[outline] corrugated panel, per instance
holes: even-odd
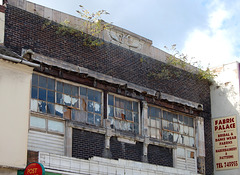
[[[194,172],[196,172],[196,163],[195,159],[187,159],[186,162],[187,166],[187,170]]]
[[[34,131],[30,130],[28,136],[28,150],[39,151],[51,153],[59,155],[64,155],[64,136],[56,135],[42,132]]]
[[[182,169],[186,169],[186,163],[185,159],[177,158],[177,163],[176,168]]]
[[[186,159],[177,158],[177,163],[176,168],[188,170],[192,172],[196,172],[196,164],[195,159],[190,159],[184,160]]]

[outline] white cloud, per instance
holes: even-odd
[[[196,59],[201,61],[204,67],[208,66],[209,63],[211,67],[218,66],[232,61],[237,58],[234,55],[234,51],[233,44],[234,46],[234,41],[229,30],[225,25],[226,21],[230,20],[232,16],[231,11],[226,10],[224,5],[218,1],[214,1],[208,8],[214,8],[208,16],[208,28],[204,30],[194,29],[189,35],[187,39],[184,44],[183,53],[187,53],[190,57],[196,57]]]

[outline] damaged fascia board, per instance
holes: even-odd
[[[180,98],[164,93],[161,93],[161,99],[168,100],[166,101],[177,103],[188,106],[194,108],[201,110],[203,110],[203,105],[195,102],[190,101]]]
[[[86,68],[81,67],[64,61],[53,58],[48,57],[35,53],[34,52],[31,59],[40,63],[43,63],[50,66],[54,66],[65,70],[87,75],[90,77],[92,77],[102,81],[105,81],[114,84],[122,85],[127,85],[127,88],[135,90],[141,93],[146,93],[152,96],[156,96],[157,91],[128,82],[117,78],[93,71]],[[180,98],[164,93],[161,93],[161,98],[170,102],[173,102],[188,106],[194,108],[199,109],[199,105],[202,106],[204,105],[197,103],[193,102]]]

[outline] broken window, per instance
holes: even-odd
[[[109,94],[108,97],[108,118],[110,119],[112,127],[113,127],[116,129],[134,132],[134,133],[138,133],[139,131],[139,121],[138,116],[139,118],[138,106],[138,102],[130,100],[131,99],[125,99],[118,97],[117,97],[114,95]]]
[[[191,117],[182,115],[164,110],[162,110],[159,108],[151,106],[148,106],[148,117],[149,123],[148,121],[149,133],[150,137],[160,139],[162,139],[166,141],[173,142],[185,145],[194,147],[195,145],[194,121],[195,120]]]
[[[56,80],[55,79],[36,74],[33,74],[32,79],[32,91],[31,110],[37,112],[46,113],[67,119],[97,125],[101,125],[102,117],[102,92],[88,88],[74,85]]]
[[[161,124],[161,109],[149,106],[148,108],[149,120],[148,118],[149,122],[148,121],[149,125],[149,131],[150,137],[154,138],[161,139],[161,134],[162,136],[161,131],[162,127],[161,126],[165,127],[166,128],[168,127],[168,123],[166,121],[162,123],[162,126]],[[164,135],[166,138],[167,140],[167,133],[164,133]]]

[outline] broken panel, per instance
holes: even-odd
[[[92,113],[88,113],[87,118],[87,123],[92,124],[94,124],[94,114]]]
[[[52,114],[54,115],[55,113],[55,108],[54,110],[55,106],[54,108],[55,105],[50,103],[47,103],[47,113]]]
[[[46,113],[46,102],[40,101],[38,101],[38,106],[39,112]]]
[[[55,105],[55,110],[56,112],[54,113],[58,116],[63,117],[63,112],[64,114],[63,110],[63,106],[59,105]]]
[[[38,101],[34,99],[31,99],[31,110],[37,112],[38,112]]]

